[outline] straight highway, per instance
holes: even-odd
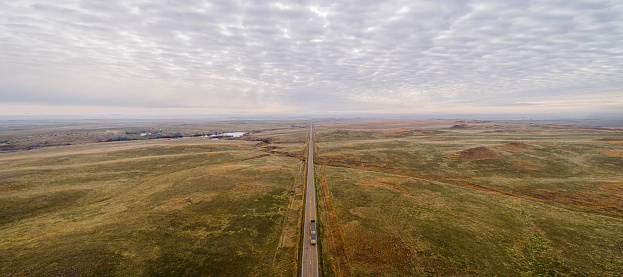
[[[317,244],[311,244],[311,236],[310,232],[311,224],[311,219],[316,219],[316,212],[314,171],[313,154],[313,138],[312,134],[313,128],[313,122],[310,121],[310,130],[308,156],[307,165],[308,163],[307,176],[307,180],[305,198],[304,233],[303,241],[302,266],[302,277],[315,277],[319,276]],[[320,237],[318,234],[318,244]]]

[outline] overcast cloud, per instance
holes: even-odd
[[[623,112],[623,1],[497,1],[359,1],[217,1],[0,1],[0,114],[107,112],[134,113],[287,113],[372,112],[395,113],[460,112],[506,112],[513,113],[582,111]]]

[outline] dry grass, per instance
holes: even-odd
[[[288,168],[280,166],[264,166],[262,167],[258,167],[253,169],[261,172],[268,171],[276,171],[285,170],[289,170]]]
[[[201,202],[207,202],[212,200],[217,194],[215,193],[193,193],[188,195],[177,196],[168,200],[166,200],[159,205],[154,208],[155,212],[156,211],[168,212],[176,210],[181,210],[187,207],[192,204],[195,204]]]
[[[317,190],[318,205],[323,212],[319,213],[322,229],[321,236],[322,249],[325,254],[332,258],[328,261],[330,264],[332,273],[336,276],[350,276],[350,271],[348,258],[342,230],[339,225],[338,220],[333,203],[326,177],[324,171],[324,167],[322,166],[319,171],[314,170],[318,173]],[[327,276],[330,272],[324,272]]]
[[[499,147],[505,150],[515,152],[520,151],[525,151],[535,149],[541,149],[544,147],[523,142],[508,142]]]
[[[536,170],[535,163],[531,161],[520,159],[509,159],[509,162],[511,162],[518,167],[532,170]]]
[[[388,123],[371,122],[371,128],[366,130],[364,122],[317,125],[318,139],[317,162],[324,165],[329,192],[324,193],[333,204],[332,212],[342,237],[349,273],[355,276],[410,276],[433,275],[438,276],[539,275],[592,275],[615,276],[623,269],[620,230],[623,226],[623,187],[618,142],[623,135],[620,131],[585,128],[565,128],[548,126],[461,122],[454,121],[428,129],[422,127],[408,128],[406,122]],[[341,255],[330,251],[327,262],[339,260]],[[331,249],[333,241],[325,238],[323,247]],[[320,213],[328,213],[325,206]]]
[[[354,220],[346,224],[344,228],[345,248],[348,249],[349,261],[352,265],[359,266],[394,267],[409,265],[411,264],[411,254],[409,249],[404,247],[402,242],[398,239],[387,233],[372,232],[361,225],[359,221]]]
[[[0,153],[0,162],[4,165],[0,173],[0,276],[200,276],[208,273],[212,276],[293,276],[297,274],[298,220],[301,213],[300,188],[294,184],[300,181],[302,164],[299,159],[269,153],[255,141],[214,141],[203,138],[109,142],[47,147],[32,150]],[[292,143],[291,148],[303,149],[305,145]],[[287,126],[286,131],[291,134],[296,133]],[[297,190],[296,194],[290,195],[290,190]]]
[[[232,191],[237,192],[244,192],[253,191],[264,190],[265,188],[264,186],[257,184],[252,184],[244,182],[243,183],[239,183],[237,186],[232,189]]]
[[[241,165],[230,165],[220,166],[208,169],[207,172],[214,173],[223,173],[234,170],[238,169],[245,168],[249,167],[250,165],[243,164]]]
[[[623,199],[623,180],[617,180],[613,181],[611,180],[612,183],[600,185],[599,189],[609,193]]]
[[[493,159],[497,159],[501,157],[496,151],[489,148],[485,146],[478,146],[478,147],[466,149],[459,152],[455,154],[454,159],[469,160],[476,160]]]
[[[601,153],[613,157],[623,157],[623,150],[607,150]]]
[[[619,191],[620,187],[609,187],[615,195],[605,195],[597,193],[564,193],[545,189],[525,190],[519,190],[512,192],[513,195],[531,199],[542,200],[557,203],[561,203],[572,207],[620,216],[623,216],[623,198],[618,197],[623,191]]]
[[[406,192],[398,184],[400,180],[399,178],[395,178],[385,177],[383,178],[377,178],[372,180],[366,179],[360,179],[356,181],[357,184],[365,187],[372,188],[379,187],[388,189],[400,192]]]

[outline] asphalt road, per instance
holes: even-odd
[[[308,172],[307,176],[305,212],[304,219],[304,229],[302,261],[302,277],[314,277],[319,276],[318,259],[318,254],[317,245],[312,245],[311,242],[310,228],[311,224],[311,219],[316,219],[315,183],[314,179],[313,146],[313,140],[312,133],[313,123],[310,122],[310,130],[308,162]],[[320,237],[318,234],[318,244]]]

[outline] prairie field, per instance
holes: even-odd
[[[321,271],[324,276],[619,276],[623,268],[623,130],[566,126],[446,120],[322,120],[314,123],[316,183],[320,234]],[[11,125],[3,127],[0,137],[5,149],[0,156],[0,276],[298,276],[306,147],[308,122],[262,121],[175,124],[171,123]],[[248,133],[244,137],[214,140],[196,135],[239,131]],[[155,134],[142,137],[143,132]]]
[[[316,170],[323,235],[324,270],[327,276],[410,276],[414,275],[507,276],[619,276],[623,268],[623,130],[525,124],[509,124],[475,121],[355,121],[351,122],[319,122],[314,129],[317,149]]]
[[[302,153],[304,142],[290,141],[266,130],[265,140],[280,142],[282,146],[272,146],[251,135],[236,139],[213,140],[201,137],[167,138],[124,141],[96,142],[80,140],[66,140],[63,145],[40,147],[29,150],[0,152],[0,276],[296,276],[303,179],[303,161],[294,149]],[[291,134],[290,138],[305,137],[307,130],[278,123],[262,128],[261,124],[245,124],[251,128],[282,130],[279,135]],[[45,139],[50,135],[31,135],[42,130],[31,128],[28,140]],[[22,136],[4,133],[13,136],[13,141],[26,141]],[[247,129],[224,128],[220,130],[251,131]],[[106,131],[92,130],[96,136]],[[114,132],[124,133],[123,126]]]

